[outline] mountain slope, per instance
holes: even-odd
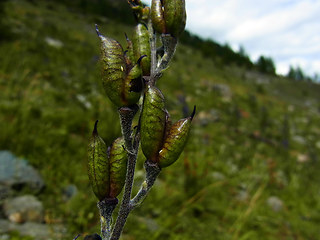
[[[315,239],[319,236],[320,210],[319,190],[320,118],[320,85],[307,82],[296,82],[283,78],[265,75],[233,65],[226,65],[205,56],[195,48],[181,44],[171,65],[159,82],[167,101],[167,107],[174,120],[178,119],[196,104],[198,110],[188,145],[177,163],[162,172],[159,180],[142,206],[130,215],[123,239],[172,239]],[[131,27],[100,15],[88,14],[52,1],[15,1],[6,2],[4,23],[10,35],[0,42],[0,149],[7,149],[29,160],[31,164],[38,168],[46,181],[47,187],[40,197],[43,201],[47,210],[47,222],[63,222],[69,229],[66,239],[83,232],[99,232],[96,202],[89,185],[86,173],[86,146],[95,120],[100,119],[100,132],[107,144],[120,135],[120,128],[115,108],[106,97],[101,86],[98,58],[99,54],[99,42],[94,29],[94,23],[98,23],[103,33],[125,43],[124,31],[130,36]],[[70,183],[77,186],[78,194],[65,203],[62,192]],[[143,156],[140,155],[136,177],[136,192],[143,177]]]

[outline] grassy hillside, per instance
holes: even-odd
[[[192,47],[180,45],[173,62],[159,83],[167,101],[167,107],[174,121],[181,118],[186,107],[190,109],[196,104],[198,110],[188,145],[177,163],[162,172],[160,178],[142,206],[132,213],[125,228],[123,239],[168,239],[172,240],[187,239],[308,239],[312,240],[319,239],[320,209],[320,86],[313,83],[295,82],[285,78],[263,75],[231,65],[227,66],[206,57]],[[45,191],[39,196],[45,205],[47,223],[64,223],[68,228],[67,240],[78,233],[99,232],[96,200],[91,191],[86,172],[86,155],[87,141],[96,118],[100,120],[100,133],[108,145],[121,134],[116,109],[106,97],[101,87],[98,61],[99,51],[99,42],[94,30],[94,23],[98,23],[103,33],[125,43],[124,31],[130,35],[131,28],[106,17],[81,13],[50,1],[28,1],[16,0],[5,3],[3,23],[7,32],[0,42],[0,149],[8,149],[17,155],[25,158],[40,171],[47,185]],[[79,189],[77,195],[67,202],[63,197],[63,190],[72,183]],[[137,168],[135,192],[143,178],[143,157],[141,154]]]

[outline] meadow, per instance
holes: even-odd
[[[129,216],[122,240],[188,239],[239,240],[253,239],[316,240],[320,237],[320,85],[312,82],[294,80],[279,76],[266,75],[234,65],[225,65],[220,61],[207,58],[197,49],[180,44],[170,67],[158,83],[166,97],[167,107],[173,120],[178,120],[197,106],[197,111],[188,143],[179,160],[171,167],[163,171],[144,203]],[[116,109],[105,95],[100,81],[99,52],[99,40],[95,33],[94,24],[99,24],[101,32],[125,44],[124,33],[131,34],[130,26],[100,15],[81,13],[53,1],[34,1],[16,0],[6,2],[2,18],[3,29],[0,44],[0,150],[9,150],[18,156],[26,159],[39,170],[47,186],[39,196],[46,209],[46,224],[60,223],[66,226],[68,231],[64,239],[71,239],[79,233],[87,234],[98,232],[100,225],[96,200],[90,188],[86,170],[87,144],[95,121],[99,119],[99,133],[108,145],[120,134],[119,120]],[[136,170],[134,191],[137,191],[144,177],[143,163],[145,158],[140,153]],[[63,198],[63,191],[70,185],[76,186],[77,194],[67,201]],[[21,237],[15,239],[30,239]]]

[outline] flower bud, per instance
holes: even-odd
[[[159,33],[170,34],[175,37],[178,37],[184,29],[186,24],[186,19],[185,0],[152,0],[151,11],[151,17],[153,26],[155,30]]]
[[[144,154],[147,159],[152,161],[157,162],[158,153],[161,148],[163,141],[165,130],[166,116],[165,103],[164,96],[158,88],[148,86],[145,93],[142,112],[140,121],[141,127],[141,147]]]
[[[150,60],[151,53],[149,39],[149,33],[147,27],[143,24],[139,24],[135,27],[133,35],[133,49],[135,57],[135,59],[139,59],[143,55],[147,56],[145,57],[141,60],[141,67],[143,74],[143,76],[149,76],[150,74],[151,58]]]
[[[191,122],[195,113],[195,107],[194,110],[191,116],[187,118],[179,120],[171,126],[166,136],[165,140],[161,149],[159,152],[158,163],[161,168],[167,167],[174,163],[179,157],[184,148],[185,144],[186,144],[190,129],[191,125]]]
[[[125,180],[126,176],[127,160],[126,152],[123,147],[125,141],[121,138],[116,139],[108,149],[102,138],[98,135],[97,126],[98,121],[96,121],[92,136],[89,143],[88,150],[88,161],[87,163],[89,180],[92,187],[93,191],[97,198],[101,201],[106,198],[116,198],[120,193],[124,185]]]
[[[112,102],[118,107],[125,106],[129,106],[135,104],[139,99],[141,95],[142,85],[142,72],[139,65],[140,62],[136,63],[135,65],[129,64],[122,47],[119,42],[113,39],[104,36],[100,34],[98,28],[96,28],[98,36],[101,40],[102,79],[103,86],[107,95]]]

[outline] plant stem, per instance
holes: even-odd
[[[111,234],[112,214],[115,208],[118,203],[118,199],[117,198],[114,198],[110,199],[105,199],[97,203],[97,205],[99,209],[100,214],[101,230],[102,239],[105,240],[109,240],[111,235]]]
[[[157,59],[156,53],[157,55],[156,39],[156,35],[153,30],[151,20],[148,27],[149,29],[150,39],[151,57],[151,64],[150,79],[149,84],[150,86],[154,86],[157,79],[156,78]]]
[[[144,200],[152,187],[153,186],[156,179],[160,173],[161,170],[158,164],[152,162],[147,160],[145,163],[146,176],[146,180],[143,182],[139,191],[135,197],[130,201],[130,205],[131,209],[133,209],[141,204]]]
[[[136,105],[130,107],[123,107],[119,108],[119,112],[122,134],[125,141],[125,147],[127,151],[128,161],[126,178],[124,192],[117,219],[111,236],[111,240],[118,240],[121,234],[127,218],[130,212],[130,201],[132,188],[134,177],[135,166],[137,157],[138,149],[139,144],[135,144],[135,148],[133,148],[132,138],[131,134],[132,134],[131,128],[133,119],[135,115],[138,110],[138,106]]]

